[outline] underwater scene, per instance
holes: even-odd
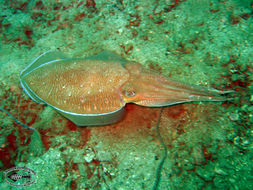
[[[2,0],[0,4],[0,184],[0,190],[22,189],[33,190],[41,189],[82,190],[238,190],[253,190],[253,19],[253,1],[249,0]]]

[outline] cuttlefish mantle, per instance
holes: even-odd
[[[23,89],[30,98],[36,102],[48,105],[67,118],[79,126],[105,125],[114,123],[120,120],[123,116],[126,103],[134,103],[138,105],[150,107],[157,107],[168,106],[181,103],[197,101],[227,101],[225,94],[232,92],[230,91],[221,91],[214,89],[203,87],[188,85],[178,82],[173,81],[153,71],[147,69],[138,63],[130,62],[113,53],[107,52],[103,52],[95,56],[86,58],[68,58],[64,55],[58,52],[46,52],[37,58],[20,73],[20,82]]]

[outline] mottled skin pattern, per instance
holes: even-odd
[[[74,62],[68,61],[61,61],[51,64],[46,65],[34,71],[25,77],[25,81],[30,81],[30,88],[42,99],[49,104],[66,111],[83,114],[97,114],[111,112],[116,110],[124,106],[124,103],[119,95],[119,89],[123,83],[127,81],[129,77],[127,70],[123,68],[121,64],[113,62],[106,62],[98,60],[82,60]]]

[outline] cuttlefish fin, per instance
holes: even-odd
[[[21,71],[20,76],[21,77],[25,75],[35,69],[44,64],[49,63],[49,62],[58,60],[65,59],[68,57],[64,55],[66,54],[60,53],[62,52],[51,51],[47,51],[36,58],[23,70]]]
[[[34,101],[38,103],[42,103],[41,99],[29,88],[29,86],[24,79],[25,76],[42,65],[59,60],[67,59],[67,56],[60,52],[51,51],[47,51],[39,56],[30,63],[25,69],[21,71],[20,76],[20,83],[22,87],[29,97]]]
[[[129,62],[123,58],[119,55],[113,52],[108,50],[105,50],[93,56],[91,56],[84,59],[89,60],[91,59],[96,60],[111,61],[122,63],[124,63]]]

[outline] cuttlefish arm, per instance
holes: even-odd
[[[165,77],[155,72],[146,69],[138,63],[129,63],[124,66],[129,71],[130,75],[129,80],[122,85],[120,90],[120,94],[122,98],[125,103],[133,103],[144,106],[153,107],[167,106],[181,103],[197,101],[224,101],[228,100],[225,95],[234,91],[220,91],[215,89],[191,85],[187,85],[183,83],[172,81]]]

